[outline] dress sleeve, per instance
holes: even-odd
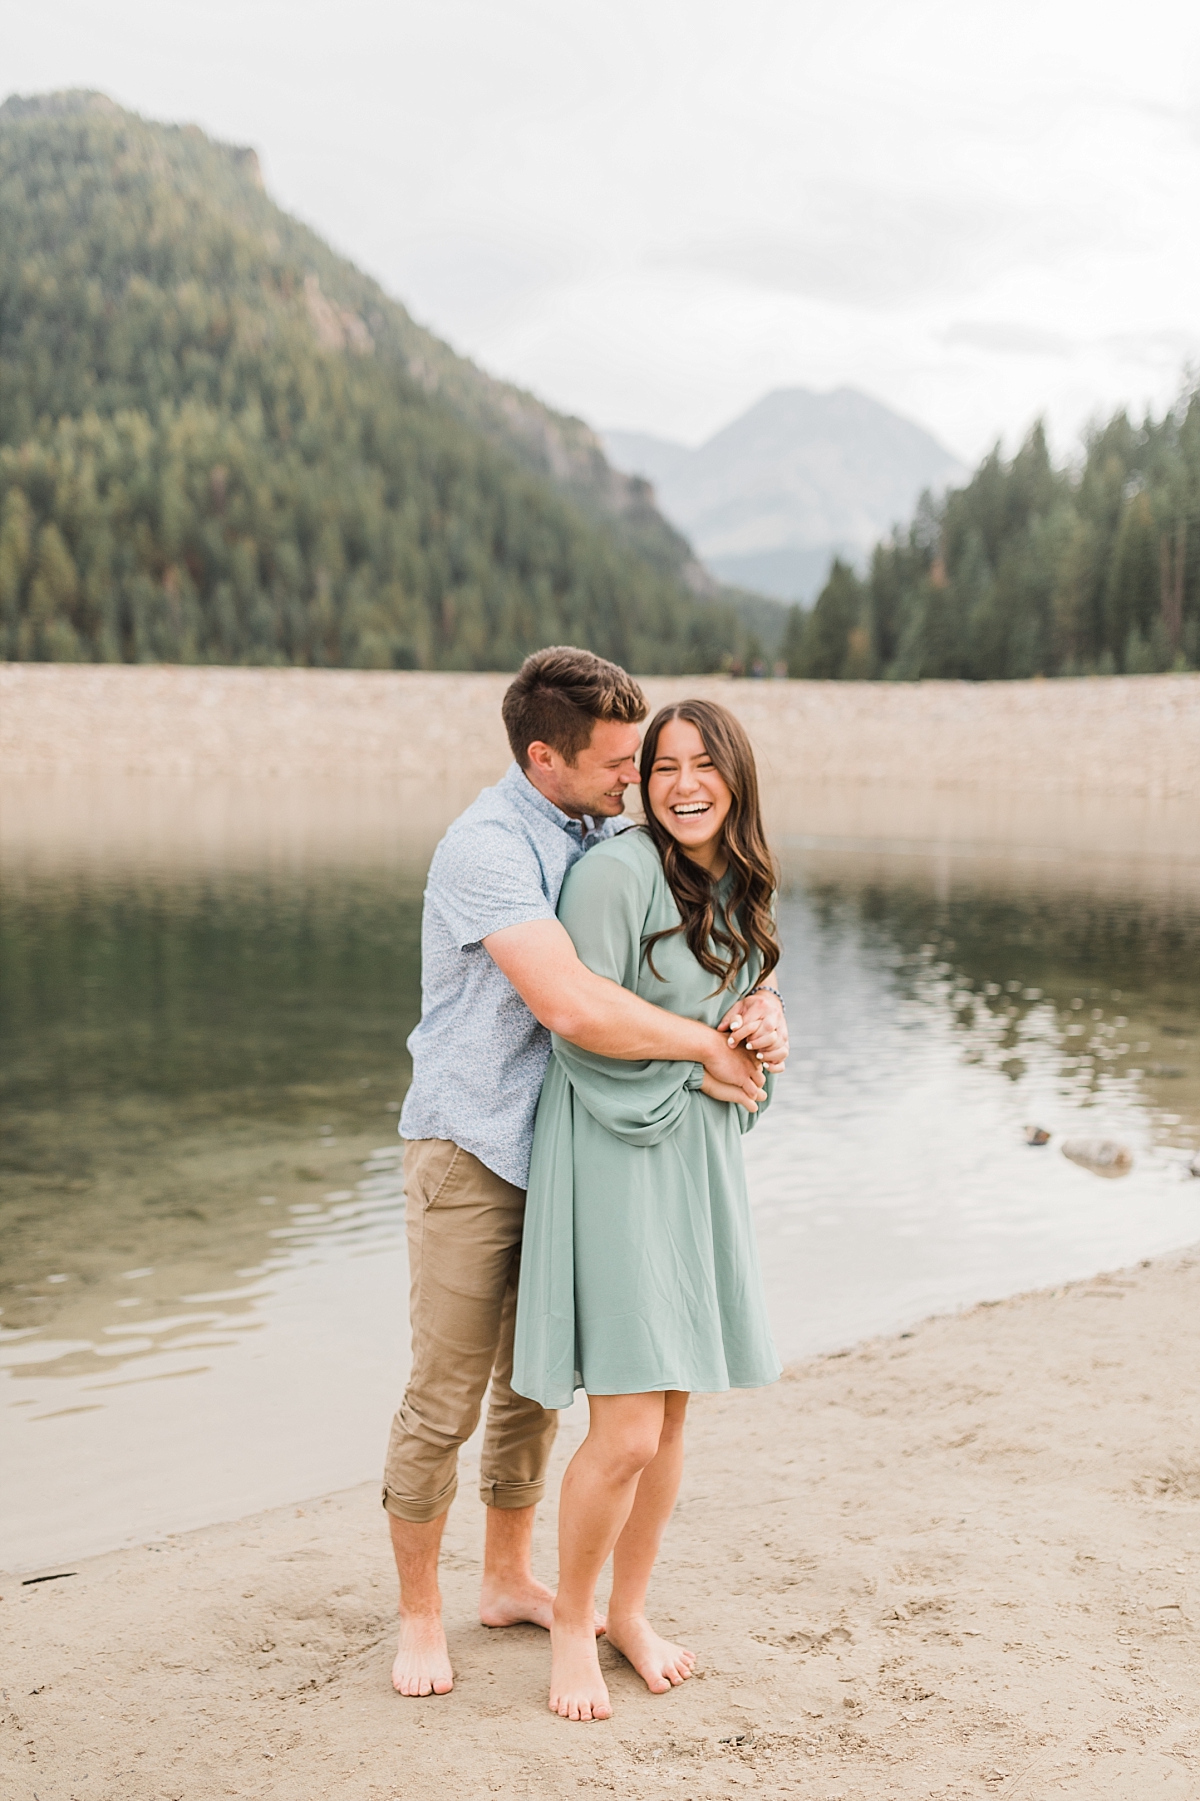
[[[640,958],[642,932],[650,900],[650,885],[637,869],[597,847],[575,862],[565,878],[559,899],[558,916],[570,935],[582,962],[596,973],[631,989],[636,989]]]
[[[660,1143],[677,1129],[704,1077],[702,1064],[679,1061],[636,1062],[607,1058],[584,1050],[555,1035],[552,1048],[578,1100],[601,1126],[628,1144],[646,1146]],[[572,939],[582,962],[596,973],[636,993],[640,965],[642,937],[652,891],[644,876],[620,859],[591,852],[571,869],[560,897],[559,916]]]

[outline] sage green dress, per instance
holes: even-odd
[[[778,1378],[781,1366],[772,1343],[744,1174],[741,1137],[761,1116],[701,1094],[699,1063],[620,1061],[585,1052],[555,1037],[536,1122],[524,1230],[515,1338],[513,1388],[549,1408],[569,1407],[578,1386],[600,1395],[672,1390],[708,1392],[764,1385]],[[697,963],[682,933],[658,942],[652,953],[658,980],[644,955],[644,939],[681,919],[651,837],[639,827],[598,845],[572,866],[557,910],[586,966],[678,1015],[715,1025],[756,980],[758,960],[742,971],[734,989],[714,993],[718,980]]]

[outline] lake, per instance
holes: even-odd
[[[7,844],[0,940],[5,1141],[0,1181],[0,1415],[5,1440],[0,1565],[29,1569],[346,1486],[375,1475],[406,1370],[406,1281],[397,1117],[408,1073],[403,1041],[418,1015],[420,893],[432,844],[468,794],[422,787],[245,795],[128,778],[99,814],[66,808],[63,827]],[[975,1302],[1112,1268],[1200,1238],[1200,1186],[1188,1166],[1200,1143],[1200,867],[1193,852],[1169,862],[1106,843],[1103,858],[880,835],[824,794],[806,834],[803,795],[776,806],[792,1064],[746,1150],[774,1326],[788,1360]],[[1106,1180],[1062,1156],[1064,1138],[1118,1138],[1134,1155],[1130,1174]],[[1045,1146],[1025,1143],[1031,1125],[1051,1133]]]

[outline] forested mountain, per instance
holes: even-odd
[[[253,152],[211,142],[198,128],[152,125],[95,94],[8,100],[0,109],[0,655],[15,659],[262,662],[429,668],[513,668],[529,650],[560,639],[587,645],[643,672],[712,669],[742,654],[744,627],[655,507],[647,485],[613,472],[589,428],[490,378],[412,321],[405,309],[266,196]]]
[[[876,547],[863,579],[847,563],[836,562],[811,613],[792,610],[784,643],[791,675],[824,678],[998,678],[1185,669],[1200,667],[1200,387],[1192,386],[1164,418],[1135,425],[1123,411],[1088,435],[1078,461],[1056,469],[1040,425],[1009,462],[993,450],[966,485],[936,502],[926,497],[909,527]]]

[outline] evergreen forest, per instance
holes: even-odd
[[[783,651],[791,676],[824,679],[988,679],[1184,670],[1200,667],[1200,388],[1192,385],[1165,417],[1135,425],[1123,411],[1088,435],[1077,461],[1056,469],[1039,425],[1009,462],[993,450],[966,486],[938,500],[925,497],[910,525],[876,548],[864,574],[837,560],[811,611],[790,610]]]
[[[0,109],[0,656],[9,659],[293,664],[436,669],[513,669],[528,651],[556,641],[577,642],[643,672],[714,670],[743,654],[744,623],[655,508],[651,488],[610,469],[592,432],[461,359],[264,193],[255,153],[211,142],[198,128],[152,125],[94,94],[9,99]]]

